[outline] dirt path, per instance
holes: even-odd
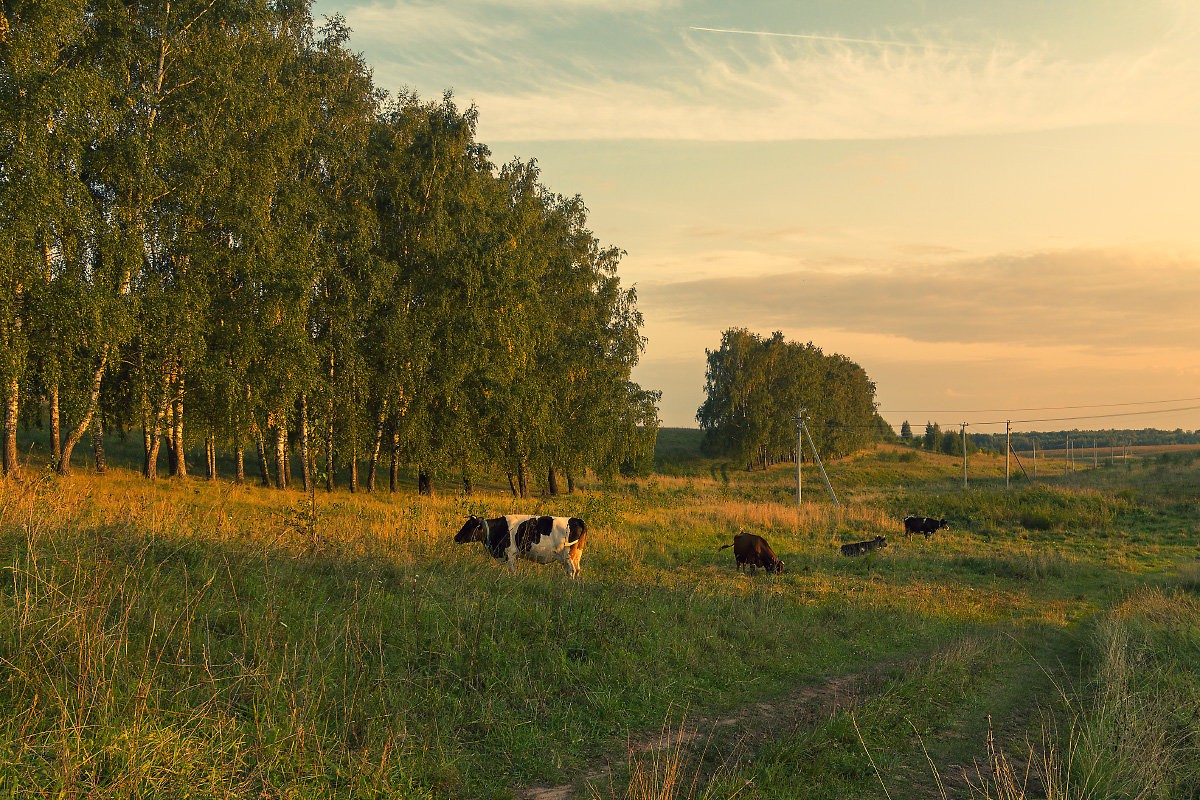
[[[630,740],[622,756],[605,758],[582,773],[574,783],[555,786],[516,787],[514,796],[523,800],[569,800],[577,796],[579,789],[598,782],[611,780],[613,763],[626,763],[632,756],[657,751],[670,751],[683,747],[703,749],[714,741],[729,742],[731,750],[756,751],[766,744],[805,726],[810,726],[832,715],[836,710],[855,706],[861,697],[874,696],[879,688],[890,679],[889,674],[895,667],[933,656],[929,654],[916,659],[883,662],[866,670],[832,677],[815,684],[806,685],[771,700],[751,703],[722,716],[695,716],[686,718],[676,726],[667,726],[657,734],[649,734]]]

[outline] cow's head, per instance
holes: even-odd
[[[784,562],[777,559],[774,563],[773,568],[768,568],[768,572],[773,572],[776,574],[781,574],[785,571],[784,568]]]
[[[948,528],[948,520],[942,519],[937,521],[937,528]]]
[[[455,543],[481,542],[486,539],[487,531],[486,523],[483,519],[472,515],[468,519],[454,538]]]
[[[878,535],[875,539],[876,546],[879,548],[882,548],[887,546],[886,538],[882,535]]]

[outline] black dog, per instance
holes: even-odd
[[[878,536],[873,540],[869,540],[861,542],[846,544],[841,546],[841,552],[843,556],[855,556],[862,555],[887,546],[886,538],[882,536]]]
[[[945,528],[949,526],[945,519],[937,519],[919,516],[909,516],[904,519],[905,531],[907,536],[916,533],[922,533],[927,539],[934,532],[941,528]]]

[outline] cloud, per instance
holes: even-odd
[[[978,38],[967,48],[938,31],[907,30],[889,37],[844,37],[831,32],[780,31],[781,37],[735,35],[690,29],[672,0],[538,0],[464,0],[450,3],[376,0],[343,9],[354,32],[353,45],[365,49],[383,85],[408,85],[435,96],[447,87],[481,107],[480,136],[483,141],[612,140],[773,141],[984,135],[1125,123],[1200,122],[1200,94],[1193,89],[1200,67],[1200,27],[1193,14],[1185,14],[1152,44],[1086,58],[1066,58],[1045,44],[1021,45]]]
[[[1164,250],[1153,252],[1118,249],[1096,249],[1037,253],[876,269],[828,271],[811,267],[780,274],[713,278],[665,283],[641,282],[638,301],[648,317],[702,325],[718,330],[733,324],[748,324],[760,332],[777,328],[833,330],[862,335],[885,335],[922,343],[956,343],[977,354],[981,345],[1065,346],[1114,354],[1146,347],[1194,349],[1200,345],[1200,317],[1194,313],[1194,298],[1200,295],[1200,258]]]
[[[711,141],[778,141],[816,139],[869,139],[1000,134],[1128,123],[1194,122],[1200,119],[1200,97],[1194,90],[1194,77],[1200,67],[1200,50],[1195,33],[1172,35],[1147,49],[1076,61],[1053,55],[1047,47],[1022,48],[1004,43],[976,51],[945,50],[935,43],[900,51],[834,42],[766,43],[752,50],[683,37],[682,50],[670,56],[672,78],[612,79],[598,63],[594,75],[563,74],[561,81],[515,91],[484,91],[473,96],[482,110],[481,133],[487,140],[644,139]]]

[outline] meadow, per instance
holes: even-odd
[[[61,480],[31,464],[21,481],[0,481],[0,790],[11,797],[790,798],[1200,798],[1200,465],[1185,452],[1064,475],[1040,464],[1038,481],[1018,478],[1005,490],[1003,458],[972,456],[966,491],[958,459],[886,445],[827,465],[841,504],[835,508],[814,470],[805,468],[804,506],[795,509],[795,465],[751,472],[697,455],[686,436],[667,436],[653,478],[582,481],[577,494],[515,502],[494,480],[471,496],[281,491],[199,480],[147,482],[125,467]],[[558,568],[524,564],[512,575],[477,546],[450,541],[467,516],[511,511],[580,516],[590,525],[581,581],[572,584]],[[787,565],[783,575],[740,575],[725,545],[739,529],[763,534]],[[951,526],[929,538],[904,538],[900,520],[909,513],[946,517]],[[842,558],[838,544],[886,535],[888,547],[864,558]]]

